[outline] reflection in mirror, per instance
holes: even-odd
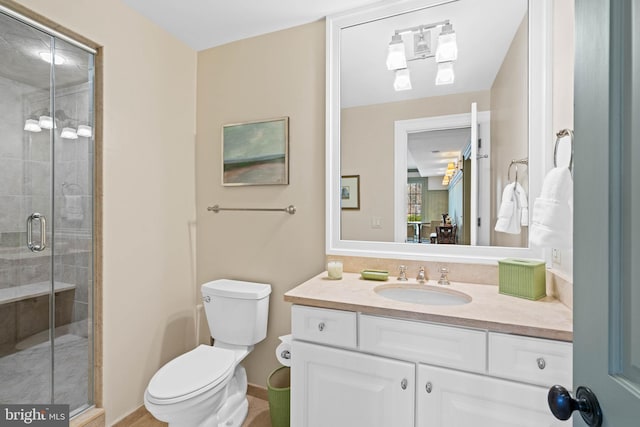
[[[529,155],[529,17],[527,0],[456,0],[364,22],[340,29],[340,174],[360,176],[360,210],[341,210],[341,240],[404,243],[426,245],[441,244],[528,247],[527,226],[509,229],[510,233],[495,231],[503,190],[508,184],[507,172],[511,159],[526,159]],[[527,199],[529,188],[528,168],[520,165],[517,177]],[[451,55],[451,39],[456,43],[457,55]],[[442,52],[447,45],[450,55],[444,58]]]

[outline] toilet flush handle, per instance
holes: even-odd
[[[208,294],[207,296],[203,296],[202,298],[203,302],[208,303],[211,301],[211,298]]]

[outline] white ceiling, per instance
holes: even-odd
[[[238,0],[232,1],[198,0],[124,0],[122,1],[157,24],[194,49],[198,51],[234,41],[316,21],[326,16],[376,2],[379,0]]]
[[[341,104],[343,108],[430,97],[490,89],[516,32],[527,12],[527,0],[459,0],[343,29],[341,35]],[[388,45],[395,30],[447,20],[451,22],[456,33],[458,48],[458,60],[454,63],[455,81],[452,85],[435,86],[436,64],[433,58],[408,62],[413,90],[397,92],[393,89],[394,72],[386,69]],[[405,41],[407,56],[411,56],[413,45],[409,43],[407,34]]]
[[[470,140],[470,127],[465,128],[428,131],[412,133],[408,135],[407,158],[407,165],[408,169],[417,169],[421,177],[428,177],[437,176],[442,177],[445,173],[449,162],[457,162],[460,157],[463,150],[468,144]]]

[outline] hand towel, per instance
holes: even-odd
[[[84,218],[82,203],[82,196],[76,195],[64,195],[64,209],[63,213],[65,219],[69,220],[82,221]]]
[[[573,183],[571,173],[567,167],[557,167],[548,172],[544,180],[540,196],[534,202],[530,239],[532,244],[536,246],[562,249],[572,247]]]
[[[513,234],[520,234],[521,230],[521,226],[528,226],[529,220],[528,203],[526,193],[524,189],[518,182],[510,183],[504,189],[499,210],[498,217],[495,227],[495,231]]]

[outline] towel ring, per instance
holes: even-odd
[[[556,135],[557,136],[554,147],[554,154],[553,161],[554,167],[557,167],[557,152],[560,140],[568,135],[570,138],[570,158],[568,168],[572,173],[573,160],[574,152],[574,134],[572,130],[568,129],[564,129],[559,131]]]
[[[511,182],[510,173],[512,166],[515,165],[515,181],[513,182],[517,182],[518,178],[518,166],[519,164],[528,165],[528,159],[522,159],[518,160],[511,160],[510,164],[508,168],[508,172],[507,177],[508,177],[508,181]]]

